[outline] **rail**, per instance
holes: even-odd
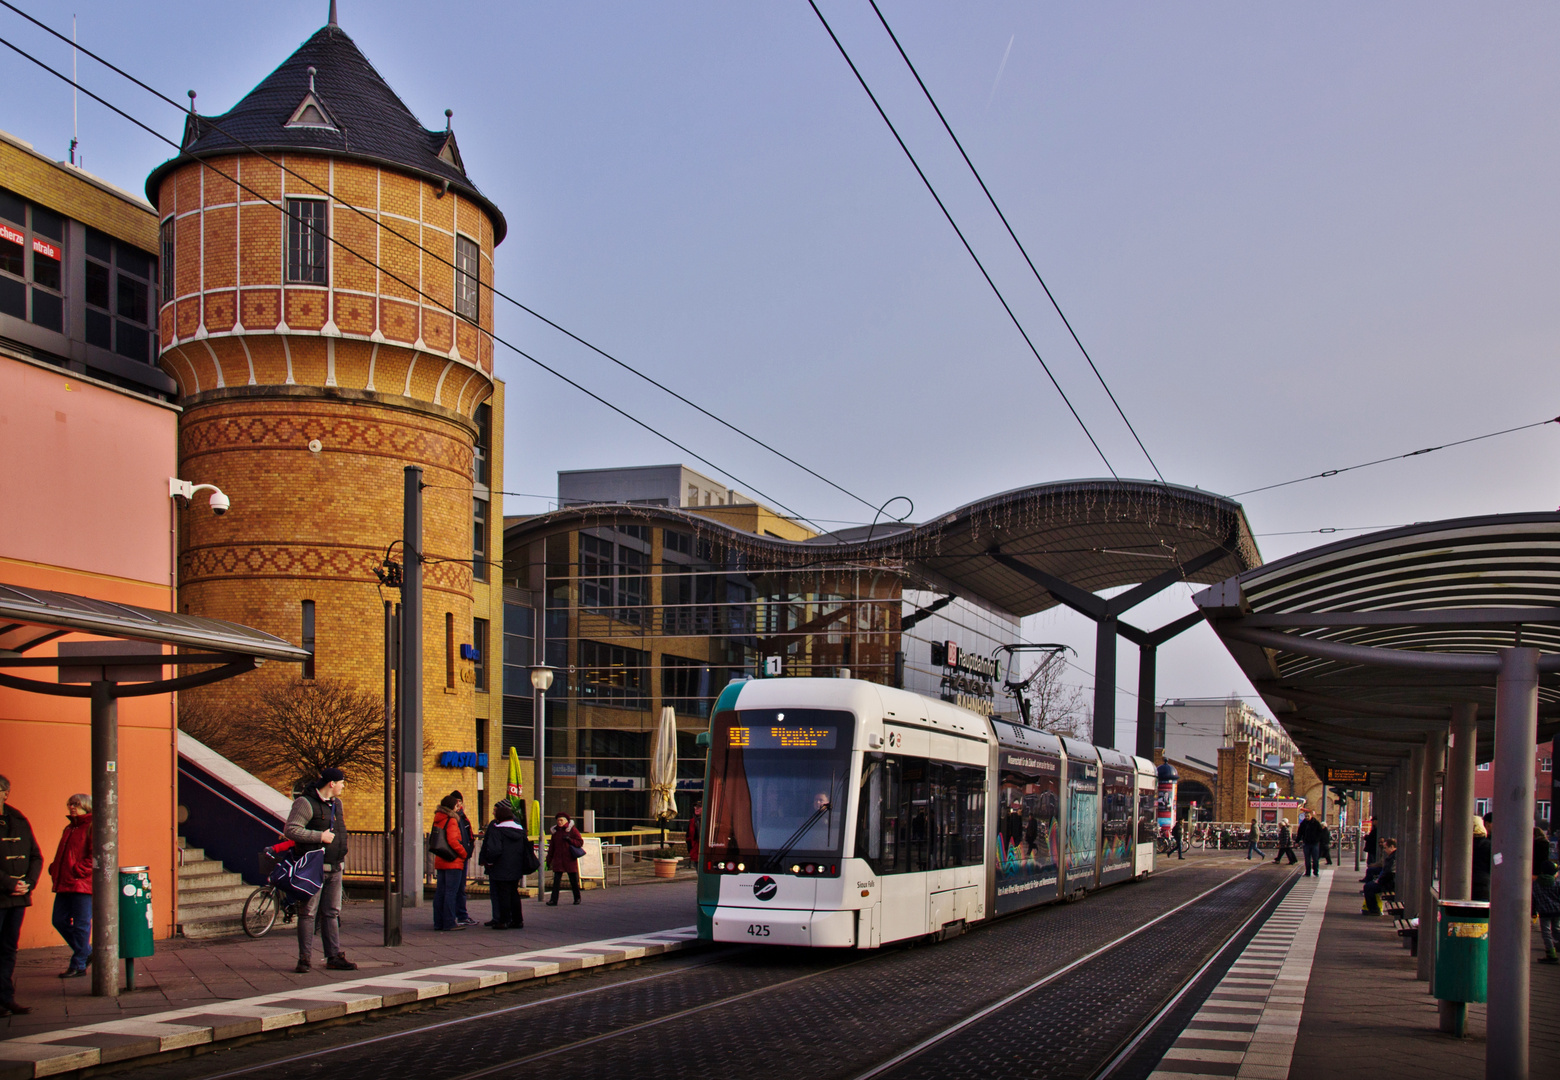
[[[384,832],[376,830],[347,830],[348,848],[344,864],[344,875],[349,879],[365,879],[382,880],[384,869]],[[590,832],[583,835],[602,839],[604,854],[615,857],[608,865],[618,868],[620,883],[623,860],[642,861],[650,857],[645,853],[660,850],[660,829],[651,827],[640,827],[635,829]],[[468,881],[486,882],[486,870],[475,857],[466,861],[466,876]],[[667,845],[682,858],[687,858],[686,838],[682,833],[668,831]],[[431,863],[425,869],[425,879],[431,882],[433,878]],[[618,842],[622,840],[641,840],[637,843]],[[545,852],[538,852],[539,857],[545,858]],[[480,832],[478,836],[480,853]]]

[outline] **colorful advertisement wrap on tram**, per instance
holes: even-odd
[[[1060,857],[1060,795],[1061,761],[1059,757],[1003,748],[999,753],[998,826],[995,912],[1001,914],[1056,898]]]
[[[1155,787],[1148,783],[1138,789],[1138,814],[1136,826],[1136,838],[1138,845],[1153,846],[1159,834],[1157,815],[1157,800]]]
[[[1075,759],[1069,756],[1067,783],[1067,822],[1066,881],[1068,886],[1078,885],[1084,887],[1092,885],[1096,870],[1099,832],[1099,766],[1097,761]]]
[[[1133,832],[1133,809],[1135,790],[1135,769],[1107,766],[1103,769],[1103,818],[1100,842],[1101,884],[1129,879],[1133,874],[1134,861]]]

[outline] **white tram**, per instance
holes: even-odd
[[[950,935],[977,921],[1073,896],[1153,871],[1156,828],[1154,767],[1143,759],[987,717],[917,694],[850,679],[785,678],[731,683],[719,697],[711,724],[698,883],[700,936],[714,941],[865,948],[930,934]]]

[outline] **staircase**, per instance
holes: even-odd
[[[242,912],[244,904],[254,887],[246,883],[239,874],[227,871],[220,861],[207,858],[203,849],[194,847],[183,847],[181,864],[178,871],[178,901],[176,917],[179,933],[188,938],[212,938],[243,933]]]

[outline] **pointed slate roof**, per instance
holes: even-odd
[[[450,153],[454,137],[445,130],[426,130],[342,29],[333,23],[320,29],[226,114],[208,117],[192,114],[187,118],[181,155],[155,168],[146,181],[147,198],[156,206],[159,185],[169,172],[190,159],[245,152],[247,146],[267,153],[309,151],[387,165],[437,183],[444,182],[485,208],[494,222],[496,243],[503,240],[508,227],[502,214],[473,184],[461,166],[458,152]],[[311,90],[311,66],[313,91],[333,126],[288,124]]]

